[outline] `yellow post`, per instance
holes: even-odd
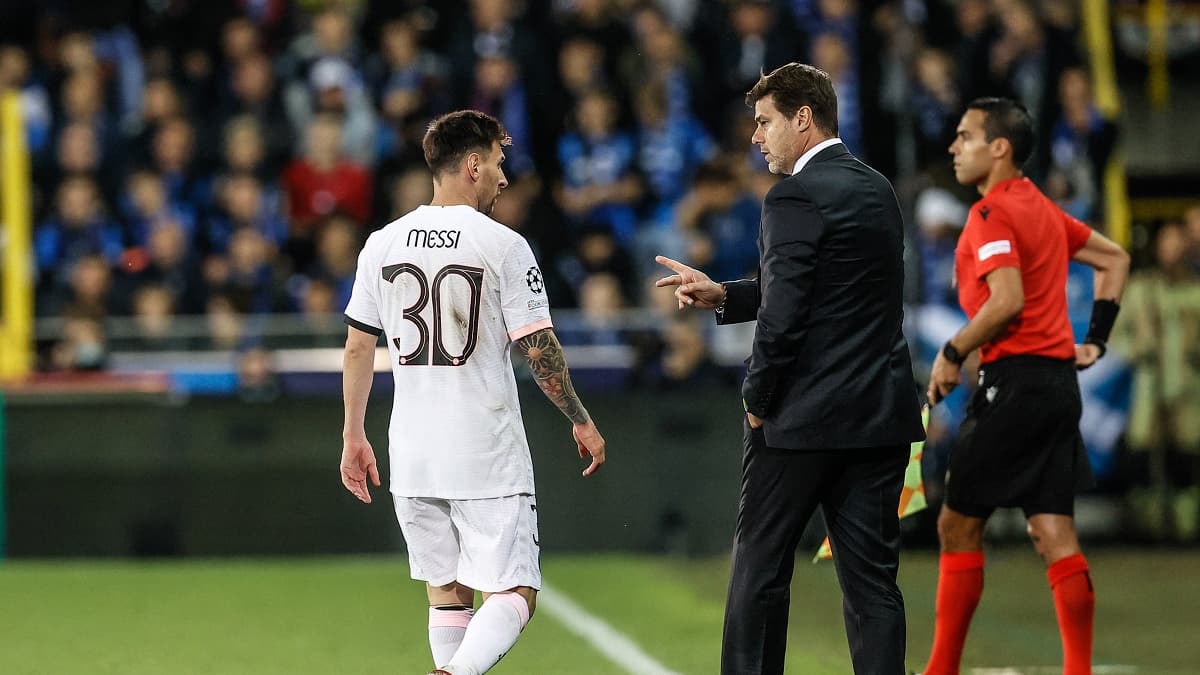
[[[31,245],[30,180],[30,159],[27,151],[19,95],[14,91],[0,92],[0,225],[3,233],[2,292],[0,303],[2,310],[0,329],[0,380],[13,380],[27,376],[32,366],[33,322],[33,278]]]
[[[1090,58],[1092,84],[1096,105],[1107,119],[1117,119],[1121,111],[1120,95],[1115,72],[1115,61],[1110,33],[1110,16],[1108,0],[1085,0],[1082,16],[1086,42]],[[1122,157],[1119,150],[1112,155],[1102,177],[1106,234],[1127,249],[1131,243],[1131,212],[1128,195],[1126,175]]]
[[[1145,7],[1145,20],[1148,32],[1147,59],[1148,72],[1146,85],[1148,98],[1153,109],[1161,111],[1166,109],[1170,101],[1170,81],[1168,65],[1168,47],[1169,9],[1167,0],[1149,0]]]

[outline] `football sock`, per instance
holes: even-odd
[[[435,667],[441,666],[449,662],[459,647],[474,612],[471,608],[463,605],[449,605],[451,606],[430,607],[428,627],[430,647]]]
[[[929,661],[922,675],[958,675],[964,643],[972,617],[981,597],[983,586],[984,555],[982,551],[942,553],[939,562],[939,577],[936,598],[936,614],[934,643]]]
[[[530,617],[529,606],[523,597],[513,592],[493,593],[480,607],[472,618],[458,649],[444,669],[456,675],[481,675],[491,668],[511,649]]]
[[[1091,662],[1095,597],[1086,559],[1082,554],[1076,554],[1057,561],[1047,569],[1047,576],[1052,592],[1062,641],[1064,657],[1063,675],[1086,675],[1091,673]]]

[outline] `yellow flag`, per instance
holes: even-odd
[[[921,472],[921,460],[923,453],[924,440],[910,444],[910,459],[906,469],[903,486],[899,502],[898,511],[899,517],[903,518],[927,508]],[[832,558],[832,552],[828,537],[826,537],[813,560],[814,563]],[[923,406],[922,417],[923,426],[927,429],[929,420],[929,406]]]

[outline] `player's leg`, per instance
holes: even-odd
[[[459,648],[474,613],[474,589],[455,581],[438,587],[427,583],[427,593],[430,605],[428,626],[429,642],[435,665],[442,665],[448,663]]]
[[[1041,513],[1028,516],[1027,529],[1037,551],[1047,566],[1047,578],[1052,591],[1064,653],[1063,675],[1085,675],[1091,673],[1091,666],[1095,597],[1087,561],[1081,551],[1072,517],[1064,514]]]
[[[428,638],[435,667],[446,663],[457,648],[471,617],[470,609],[473,604],[473,590],[456,582],[460,554],[457,534],[452,522],[449,501],[435,499],[398,497],[394,498],[396,516],[405,539],[412,579],[426,581],[429,603]]]
[[[459,562],[459,581],[483,592],[484,600],[472,618],[458,649],[443,669],[455,675],[481,675],[489,670],[513,647],[536,609],[536,593],[541,584],[535,498],[531,495],[516,495],[494,499],[452,501],[452,515],[461,540],[461,556]]]
[[[963,650],[972,618],[982,595],[984,574],[983,533],[990,508],[954,503],[961,511],[954,509],[949,498],[943,506],[938,519],[938,533],[941,550],[935,608],[935,625],[934,642],[929,661],[922,673],[926,675],[957,674],[959,670]]]
[[[725,675],[752,675],[783,673],[790,602],[790,588],[796,548],[805,527],[827,486],[825,478],[833,464],[834,452],[801,452],[767,447],[762,429],[752,430],[744,424],[744,450],[743,473],[724,622],[721,671]]]
[[[822,505],[843,598],[845,624],[855,673],[903,674],[906,637],[904,601],[896,580],[899,564],[900,528],[897,510],[909,455],[908,444],[847,453],[842,474],[834,478]]]

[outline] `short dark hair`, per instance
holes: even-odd
[[[511,139],[499,120],[487,114],[474,110],[460,110],[442,115],[430,123],[422,142],[424,158],[432,174],[436,177],[451,169],[471,152],[490,153],[494,142],[499,142],[502,147],[511,144]]]
[[[967,110],[980,110],[986,115],[983,124],[986,141],[990,142],[998,138],[1006,138],[1012,146],[1014,164],[1019,168],[1031,157],[1034,147],[1035,135],[1032,118],[1027,109],[1020,103],[1012,99],[996,97],[983,97],[972,100],[967,106]]]
[[[838,135],[837,97],[830,76],[824,71],[814,66],[792,62],[777,68],[769,74],[761,75],[758,81],[746,94],[746,105],[753,107],[757,101],[767,96],[772,96],[776,108],[786,117],[792,118],[803,105],[812,109],[814,124],[824,132],[834,135]]]

